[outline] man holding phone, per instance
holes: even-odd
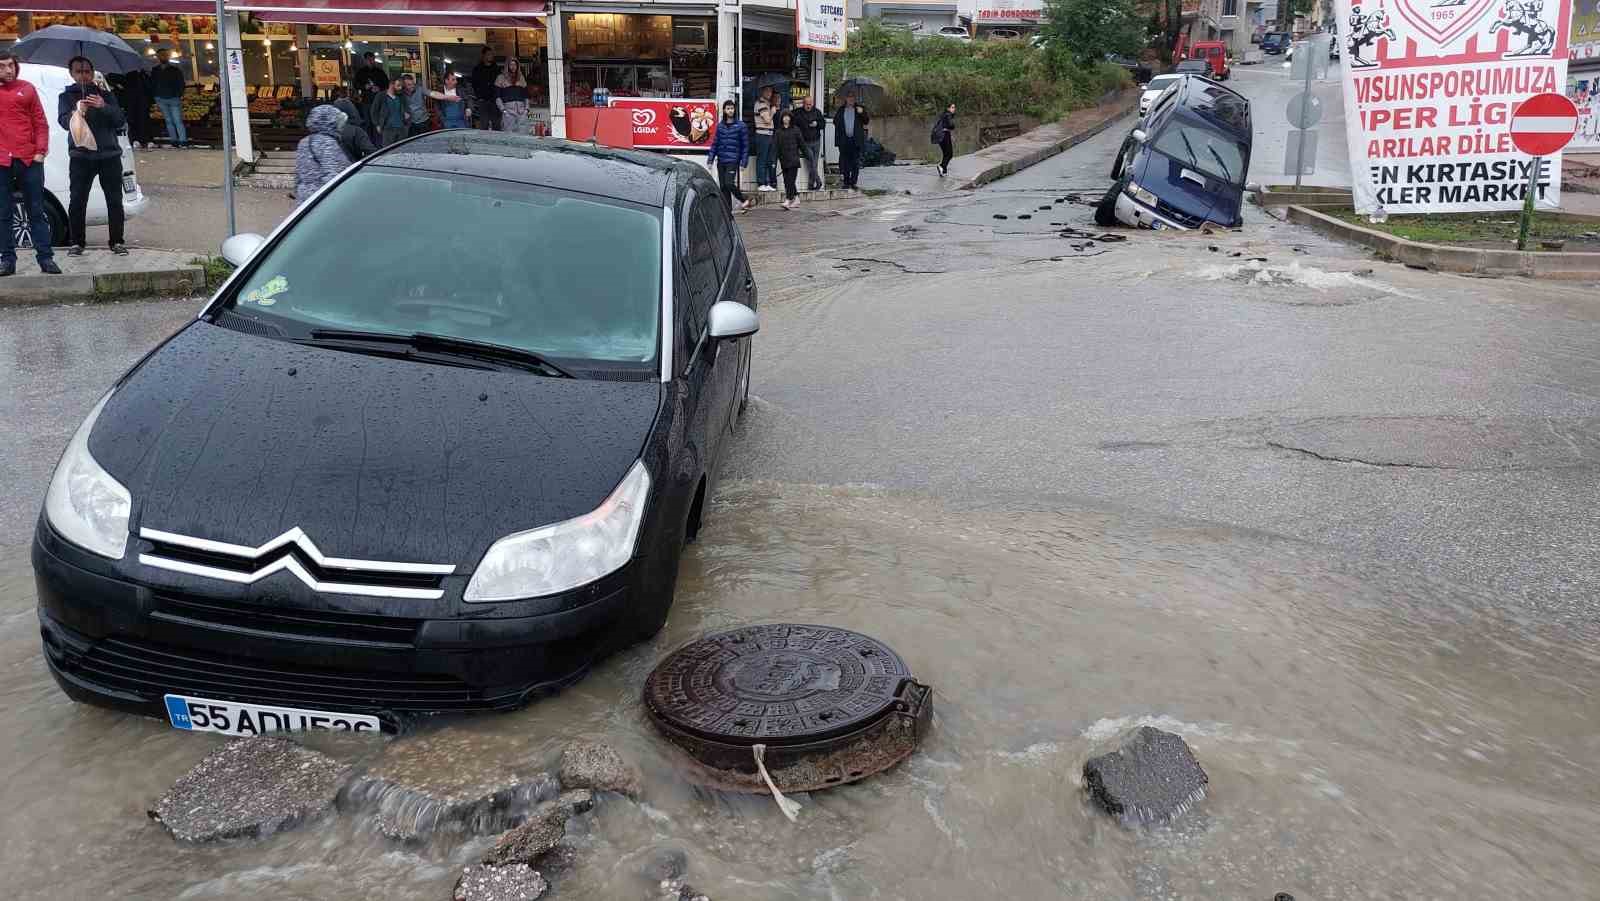
[[[97,180],[104,195],[108,216],[110,249],[115,254],[126,255],[128,250],[124,243],[124,222],[121,151],[117,132],[126,124],[125,115],[113,96],[95,84],[93,63],[80,55],[69,61],[69,72],[75,82],[62,91],[58,101],[58,122],[68,131],[69,153],[69,256],[81,256],[86,246],[86,214],[89,193]],[[73,116],[82,116],[88,127],[85,141],[80,146],[72,125]]]

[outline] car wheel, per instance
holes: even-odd
[[[1118,194],[1123,190],[1123,183],[1120,179],[1110,187],[1097,206],[1095,212],[1095,223],[1101,227],[1108,227],[1117,225],[1115,209]]]
[[[1129,146],[1132,142],[1130,138],[1125,140],[1119,149],[1114,160],[1110,175],[1114,180],[1122,177],[1124,169],[1124,162]]]
[[[18,199],[13,206],[13,234],[15,246],[20,249],[32,249],[33,245],[29,219],[24,205]],[[64,246],[67,241],[67,223],[65,214],[48,198],[44,204],[46,215],[50,225],[52,246]]]

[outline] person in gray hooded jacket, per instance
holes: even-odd
[[[303,203],[352,163],[339,143],[340,132],[348,116],[333,105],[319,105],[307,115],[306,128],[311,133],[297,144],[295,171],[297,203]]]

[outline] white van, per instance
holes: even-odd
[[[32,84],[37,91],[50,127],[50,142],[45,164],[45,209],[50,221],[53,247],[64,247],[67,242],[67,206],[69,198],[69,171],[68,132],[58,123],[56,114],[60,93],[73,82],[66,68],[23,63],[20,67],[20,78]],[[119,137],[122,154],[123,180],[123,208],[126,218],[136,218],[145,207],[146,199],[136,179],[134,155],[124,129]],[[85,223],[90,226],[107,224],[107,211],[104,196],[97,182],[90,188]],[[13,225],[19,257],[32,248],[25,207],[19,202],[14,212]]]

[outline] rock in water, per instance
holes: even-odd
[[[642,781],[639,771],[627,762],[609,745],[589,742],[579,742],[568,746],[562,753],[558,778],[563,789],[585,789],[616,792],[631,798],[638,798]]]
[[[1183,739],[1178,735],[1143,725],[1126,736],[1118,750],[1089,760],[1083,770],[1085,785],[1095,802],[1126,825],[1164,824],[1182,814],[1205,796],[1208,777]]]
[[[148,814],[180,841],[203,842],[242,837],[262,837],[290,828],[330,808],[349,774],[349,765],[280,737],[252,737],[233,740],[211,752],[163,795]]]
[[[454,888],[453,901],[532,901],[541,897],[549,887],[541,874],[525,864],[512,864],[500,867],[477,864],[466,868]]]
[[[677,878],[663,880],[659,885],[659,892],[652,901],[710,901],[706,895],[697,891],[694,887]]]
[[[490,866],[502,866],[514,863],[535,864],[544,855],[554,849],[564,836],[566,822],[573,815],[589,810],[593,805],[593,794],[586,790],[576,790],[563,793],[554,800],[542,804],[533,811],[525,822],[501,835],[494,846],[481,858],[481,863]]]
[[[536,804],[553,799],[560,790],[554,778],[545,773],[529,773],[525,768],[505,762],[506,748],[491,738],[458,729],[445,729],[394,741],[368,771],[353,781],[340,798],[341,806],[351,809],[370,808],[379,831],[389,838],[408,842],[425,840],[439,828],[452,828],[474,834],[494,834],[522,820]]]

